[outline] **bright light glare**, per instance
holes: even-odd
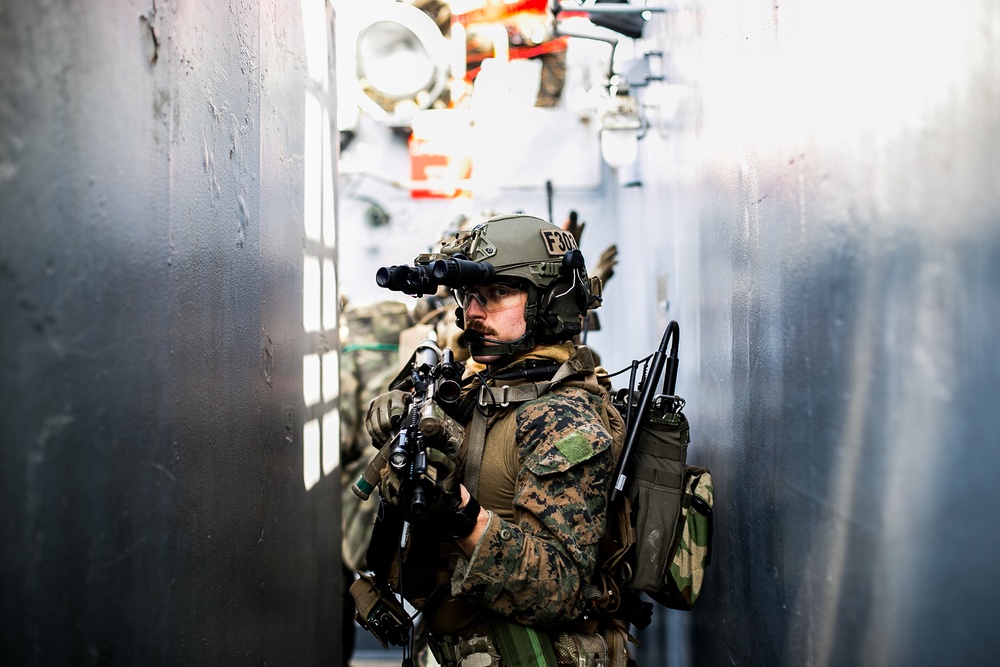
[[[322,419],[322,458],[323,472],[328,475],[334,471],[340,462],[339,454],[340,426],[339,411],[334,410],[325,414]]]
[[[321,271],[319,258],[304,254],[303,263],[303,324],[305,332],[316,332],[320,330],[321,320]]]
[[[337,328],[339,299],[337,291],[337,283],[335,266],[332,258],[324,258],[322,268],[322,315],[323,329],[329,331]]]
[[[328,44],[326,27],[327,23],[326,12],[324,4],[315,0],[301,0],[303,23],[303,33],[309,77],[326,88],[329,80],[329,73],[327,51]]]
[[[303,394],[304,404],[308,407],[318,404],[321,396],[320,390],[321,384],[321,363],[319,354],[307,354],[303,356]]]
[[[948,99],[959,76],[968,71],[966,43],[975,25],[963,3],[945,6],[925,0],[848,0],[836,3],[782,2],[777,20],[770,5],[749,5],[738,0],[718,0],[706,20],[703,71],[699,73],[706,114],[706,149],[730,153],[741,144],[807,140],[821,144],[855,144],[861,137],[885,143],[907,128],[919,128],[926,116]]]
[[[320,102],[311,92],[305,92],[304,138],[303,151],[304,177],[303,186],[303,221],[305,234],[308,239],[319,241],[321,237],[322,227],[321,213],[322,209],[322,194],[323,118]]]
[[[322,354],[322,398],[325,403],[329,403],[333,401],[338,397],[339,389],[339,356],[338,351],[334,350]]]
[[[303,481],[307,491],[313,487],[321,478],[320,425],[318,419],[313,419],[303,424]]]
[[[322,151],[323,155],[322,172],[322,229],[324,245],[328,248],[334,248],[336,244],[336,210],[334,194],[334,180],[335,176],[333,154],[333,145],[330,133],[331,125],[330,111],[324,107],[322,117]]]
[[[619,169],[634,163],[638,155],[638,140],[636,130],[613,130],[603,129],[600,134],[602,158],[612,168]]]
[[[540,119],[535,115],[534,103],[541,78],[541,65],[539,61],[486,59],[477,78],[470,106],[474,120],[472,149],[474,186],[476,193],[494,197],[500,185],[509,181],[523,158],[528,145],[535,136]],[[517,128],[518,132],[511,132],[509,128]]]

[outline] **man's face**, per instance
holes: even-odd
[[[526,322],[524,318],[524,308],[527,298],[527,292],[515,286],[499,284],[466,288],[458,292],[459,299],[464,311],[465,329],[478,331],[487,338],[503,342],[515,341],[526,333]],[[473,355],[475,361],[488,365],[499,359],[501,355]]]

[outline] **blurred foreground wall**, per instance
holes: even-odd
[[[4,3],[0,7],[0,480],[3,514],[0,536],[0,656],[9,665],[334,664],[339,654],[339,541],[336,419],[336,307],[324,309],[323,290],[335,305],[333,172],[336,143],[329,130],[333,98],[330,13],[321,2],[174,3],[105,1]],[[322,364],[332,371],[321,386]]]

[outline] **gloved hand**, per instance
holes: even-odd
[[[430,449],[428,453],[428,463],[435,466],[437,470],[437,480],[436,485],[440,495],[438,500],[432,507],[436,514],[452,509],[459,504],[460,500],[459,485],[460,487],[458,459],[447,455],[439,449]]]
[[[406,521],[416,522],[439,517],[458,506],[460,499],[459,493],[461,470],[459,452],[464,436],[463,428],[435,404],[433,412],[438,429],[424,431],[423,453],[426,457],[426,468],[421,474],[409,477],[413,473],[408,467],[402,474],[386,463],[381,469],[379,488],[381,497],[390,505],[396,508]]]
[[[594,274],[601,279],[603,285],[613,276],[614,268],[617,263],[617,246],[614,244],[604,250],[599,259]]]
[[[382,498],[390,505],[396,508],[406,521],[417,522],[438,517],[455,508],[460,502],[459,488],[460,484],[457,461],[435,448],[428,448],[426,452],[428,473],[418,484],[409,486],[409,494],[405,496],[401,493],[402,480],[392,466],[386,465],[383,469],[379,490]],[[421,495],[414,491],[418,487],[423,490]],[[414,503],[419,497],[421,504]]]
[[[391,438],[398,429],[409,405],[410,395],[406,392],[399,390],[392,390],[375,397],[369,404],[365,422],[367,430],[373,441],[373,446],[381,448],[383,444]]]

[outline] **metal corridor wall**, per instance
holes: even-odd
[[[1,651],[5,664],[335,664],[339,659],[339,539],[336,413],[336,313],[334,160],[331,14],[322,2],[184,3],[87,2],[4,3],[0,13],[0,386],[0,491],[4,516],[0,531]]]
[[[657,45],[668,53],[671,80],[691,92],[663,138],[643,147],[646,173],[657,175],[658,200],[648,187],[640,211],[624,210],[622,235],[662,239],[656,270],[671,275],[671,313],[685,333],[678,390],[689,400],[693,460],[713,468],[716,484],[716,550],[703,598],[691,616],[691,665],[830,666],[992,665],[1000,651],[996,609],[999,542],[994,515],[1000,503],[997,392],[1000,370],[996,333],[1000,324],[1000,14],[989,0],[944,4],[883,1],[874,2],[698,2],[677,9],[658,24]]]

